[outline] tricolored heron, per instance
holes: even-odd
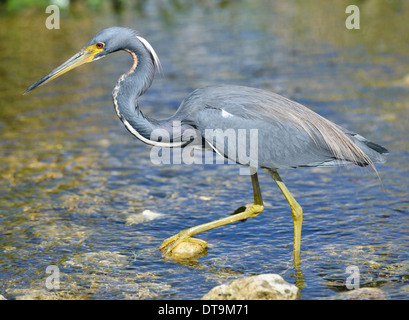
[[[156,67],[160,67],[159,59],[151,45],[137,32],[131,29],[120,27],[112,27],[101,31],[89,41],[87,45],[71,58],[28,88],[26,93],[85,63],[95,61],[111,53],[122,50],[131,54],[133,61],[131,69],[120,77],[113,91],[113,103],[118,116],[128,130],[139,139],[152,146],[185,148],[192,147],[211,150],[242,165],[253,166],[247,162],[242,161],[236,151],[230,152],[239,145],[247,145],[243,150],[247,155],[249,149],[248,136],[242,141],[219,143],[220,139],[224,142],[223,131],[232,130],[236,133],[240,130],[257,129],[257,167],[265,169],[272,177],[279,187],[290,205],[294,227],[294,253],[295,261],[299,261],[303,210],[286,187],[278,173],[278,169],[302,167],[322,167],[349,164],[374,167],[374,162],[383,162],[387,150],[363,137],[331,122],[304,106],[275,93],[254,88],[231,85],[209,86],[195,90],[184,99],[174,115],[164,120],[157,120],[149,118],[143,114],[139,107],[137,99],[148,90],[152,83]],[[198,243],[205,248],[207,244],[203,240],[192,238],[193,235],[234,222],[256,217],[264,208],[256,170],[251,170],[251,179],[253,188],[254,204],[243,212],[184,230],[162,242],[160,248],[169,254],[180,242],[189,241]],[[175,123],[181,124],[177,135],[174,130]],[[162,136],[155,134],[158,130],[169,134]],[[205,131],[210,129],[214,133],[210,138]]]

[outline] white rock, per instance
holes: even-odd
[[[129,215],[126,219],[126,224],[129,225],[137,224],[154,220],[155,219],[160,218],[164,216],[164,214],[151,211],[152,210],[144,210],[144,211],[140,213],[134,214]]]
[[[297,298],[298,288],[294,285],[287,283],[280,275],[274,274],[260,274],[262,275],[252,276],[235,280],[230,283],[215,287],[202,297],[202,300],[294,300]]]

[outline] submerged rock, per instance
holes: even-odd
[[[388,298],[387,294],[382,290],[377,288],[358,288],[360,289],[356,289],[340,294],[339,298],[343,300],[384,300]]]
[[[88,267],[96,268],[99,267],[121,267],[126,266],[129,262],[129,257],[125,255],[120,254],[117,252],[102,250],[103,251],[83,253],[75,255],[72,259],[65,262],[65,264],[70,266],[83,268]]]
[[[274,274],[260,274],[262,275],[252,276],[235,280],[229,284],[225,284],[215,287],[202,297],[202,300],[294,300],[297,298],[298,288],[294,285],[287,283],[280,275]]]

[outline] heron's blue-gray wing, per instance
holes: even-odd
[[[204,138],[217,152],[234,161],[243,164],[257,163],[259,167],[278,168],[276,169],[304,166],[323,166],[353,163],[364,165],[372,163],[372,157],[376,162],[381,155],[372,148],[368,147],[364,141],[369,141],[336,125],[300,104],[268,91],[253,88],[237,86],[211,86],[196,90],[184,100],[179,110],[179,114],[183,114],[201,133]],[[361,148],[357,147],[359,143]]]
[[[333,156],[327,149],[317,146],[307,133],[300,128],[267,118],[265,119],[254,119],[243,117],[232,112],[222,109],[206,108],[198,113],[197,126],[202,135],[209,144],[220,154],[231,160],[244,165],[249,165],[261,167],[281,169],[302,166],[319,166],[334,160]]]

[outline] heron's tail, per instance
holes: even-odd
[[[388,150],[380,145],[377,144],[355,133],[347,133],[347,134],[350,138],[369,158],[373,163],[384,163],[386,160],[385,156],[388,155]]]

